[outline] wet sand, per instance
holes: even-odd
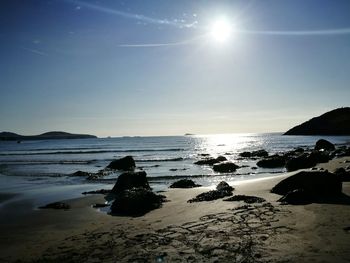
[[[350,204],[314,204],[295,206],[278,204],[279,195],[270,193],[271,188],[280,181],[294,173],[289,173],[269,178],[253,180],[234,185],[235,189],[233,193],[257,196],[267,200],[262,203],[226,202],[221,199],[215,201],[195,203],[187,203],[187,201],[209,188],[181,189],[171,189],[164,193],[169,201],[163,204],[162,208],[154,210],[141,217],[130,217],[112,216],[99,212],[90,206],[105,201],[103,195],[94,195],[66,201],[71,205],[71,210],[32,210],[30,204],[22,201],[2,208],[0,222],[0,261],[38,262],[350,262]],[[318,166],[332,171],[338,167],[345,167],[349,165],[350,157],[336,159]],[[346,182],[342,184],[344,193],[350,196],[350,183]]]

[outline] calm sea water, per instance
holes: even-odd
[[[101,188],[112,188],[114,179],[120,175],[119,171],[97,182],[87,181],[83,178],[67,176],[79,170],[90,172],[95,172],[105,167],[114,159],[123,157],[127,155],[132,155],[136,161],[137,167],[146,171],[152,187],[156,190],[163,190],[176,179],[183,177],[191,177],[199,183],[206,186],[213,185],[221,180],[234,181],[268,176],[285,171],[281,169],[254,169],[256,161],[239,159],[238,154],[243,151],[249,151],[265,149],[271,154],[292,149],[301,146],[313,146],[320,136],[283,136],[277,133],[268,134],[234,134],[191,136],[141,137],[102,138],[94,139],[25,141],[19,144],[15,142],[0,142],[0,192],[17,192],[29,195],[35,200],[45,197],[45,201],[61,198],[70,198],[80,195],[82,191]],[[200,159],[200,154],[209,154],[214,157],[221,155],[241,166],[246,166],[231,174],[223,175],[215,173],[210,167],[194,165],[195,161]],[[336,144],[345,144],[350,142],[350,136],[336,136],[332,137],[322,136],[326,139]]]

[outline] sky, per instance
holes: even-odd
[[[98,136],[153,135],[165,135],[260,132],[282,132],[298,124],[332,109],[349,105],[350,87],[350,0],[321,0],[209,1],[161,0],[157,1],[75,0],[1,0],[0,8],[0,131],[10,131],[22,134],[37,134],[54,130],[94,134]],[[212,36],[216,21],[224,21],[229,28],[228,37],[221,41]]]

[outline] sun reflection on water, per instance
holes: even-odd
[[[236,154],[241,151],[248,149],[252,147],[259,147],[262,143],[255,134],[251,133],[246,133],[244,134],[226,134],[204,135],[197,135],[193,137],[196,139],[196,150],[203,153],[207,153],[211,155],[230,154]]]

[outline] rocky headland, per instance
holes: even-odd
[[[15,133],[9,132],[1,132],[0,135],[0,140],[7,141],[14,141],[33,140],[39,140],[60,139],[82,139],[93,138],[97,138],[96,136],[87,134],[74,134],[65,132],[57,131],[50,131],[52,132],[48,132],[38,135],[20,135]]]
[[[350,135],[350,107],[343,107],[345,108],[340,108],[330,111],[319,116],[311,119],[299,125],[294,127],[287,131],[284,135]]]

